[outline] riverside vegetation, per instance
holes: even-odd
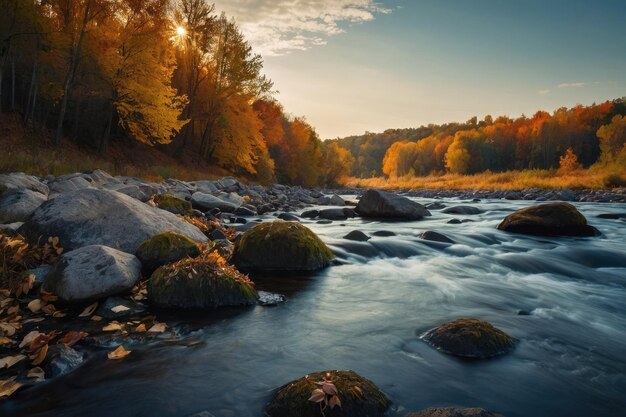
[[[285,301],[282,296],[258,292],[252,279],[238,271],[295,273],[319,270],[337,262],[328,246],[301,222],[331,222],[356,217],[371,221],[424,221],[446,205],[432,203],[425,206],[404,196],[377,190],[359,191],[356,202],[301,187],[245,185],[233,178],[187,182],[171,179],[163,183],[149,183],[132,177],[114,177],[100,170],[57,177],[40,178],[19,173],[0,174],[0,248],[2,259],[0,277],[0,396],[8,397],[35,384],[41,384],[89,365],[99,352],[107,352],[108,360],[123,360],[139,346],[149,347],[164,333],[174,342],[177,332],[169,322],[156,320],[164,309],[174,314],[189,310],[210,310],[226,306],[242,308],[269,300]],[[267,405],[266,415],[383,416],[391,402],[372,382],[351,371],[326,371],[308,375],[279,389]],[[475,358],[486,358],[511,352],[518,341],[486,322],[467,317],[433,328],[421,338],[444,353]],[[505,217],[497,228],[506,232],[544,236],[594,236],[601,235],[573,205],[565,202],[552,202],[519,210]],[[443,209],[444,215],[477,215],[482,211],[472,206],[460,205]],[[445,246],[455,242],[435,231],[420,234],[422,240]],[[371,238],[355,231],[345,236],[345,240],[363,244]],[[613,198],[624,200],[626,190],[616,190]],[[443,415],[441,411],[424,411],[420,415]]]

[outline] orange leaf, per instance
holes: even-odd
[[[22,386],[22,384],[15,381],[15,377],[7,380],[0,380],[0,398],[7,397],[11,395],[16,391]]]
[[[68,346],[72,346],[85,337],[88,336],[88,333],[80,331],[71,331],[67,333],[66,333],[64,337],[58,341],[60,342],[58,343],[64,344]]]
[[[121,344],[118,348],[113,351],[108,353],[107,357],[111,360],[118,360],[123,358],[130,354],[131,352],[124,349],[124,348]]]
[[[36,366],[40,364],[45,360],[48,350],[48,344],[46,344],[39,350],[38,354],[34,355],[30,357],[32,360],[32,364]]]

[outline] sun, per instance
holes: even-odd
[[[178,26],[176,29],[176,34],[181,37],[185,36],[187,33],[187,32],[186,28],[182,27],[183,26]]]

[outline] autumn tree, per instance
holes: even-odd
[[[321,183],[326,186],[337,186],[341,178],[349,175],[351,171],[354,159],[348,150],[341,147],[334,141],[327,141],[322,144],[323,171]]]
[[[602,126],[597,131],[597,135],[600,140],[600,146],[602,154],[602,160],[605,162],[609,162],[613,161],[618,153],[623,150],[626,143],[626,116],[622,115],[615,115],[612,119],[610,123]]]
[[[581,168],[581,166],[576,155],[571,147],[569,147],[564,155],[560,157],[559,171],[563,173],[570,173],[577,170]]]

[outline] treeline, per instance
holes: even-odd
[[[234,21],[215,11],[214,5],[204,0],[0,0],[0,111],[21,113],[24,123],[40,137],[48,131],[56,147],[63,149],[63,140],[67,138],[105,154],[113,141],[130,138],[153,146],[190,164],[215,165],[262,182],[280,181],[309,186],[335,183],[351,166],[350,155],[336,145],[323,143],[305,119],[290,117],[273,97],[272,82],[264,76],[262,58],[254,53]]]
[[[558,168],[563,161],[570,161],[575,157],[578,164],[587,167],[597,162],[606,163],[617,163],[626,168],[626,101],[624,98],[588,106],[577,106],[571,109],[561,108],[550,114],[541,110],[530,118],[523,116],[516,119],[486,116],[481,122],[475,117],[466,122],[424,126],[417,129],[388,130],[380,134],[369,134],[336,140],[338,145],[350,151],[355,158],[352,174],[359,177],[386,176],[399,177],[407,175],[422,176],[437,173],[475,174],[486,171],[499,172],[510,170]]]

